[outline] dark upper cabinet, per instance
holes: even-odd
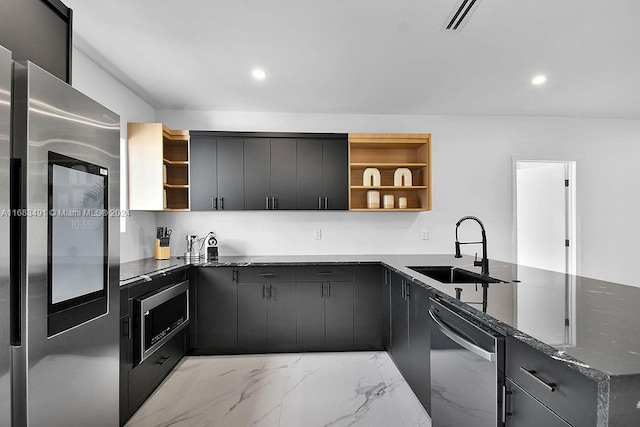
[[[296,140],[292,138],[244,138],[244,169],[245,179],[244,183],[245,205],[245,210],[289,210],[296,209]]]
[[[201,211],[214,210],[218,194],[217,187],[217,139],[214,137],[192,135],[190,141],[191,149],[190,164],[192,177],[190,181],[191,193],[191,211]]]
[[[348,210],[348,145],[346,140],[334,139],[328,139],[323,141],[323,152],[322,165],[324,209],[335,210]]]
[[[244,138],[244,206],[245,210],[260,210],[269,209],[271,204],[271,154],[270,143],[268,139],[260,138]]]
[[[191,211],[227,210],[243,210],[245,205],[244,194],[244,158],[243,139],[234,137],[219,137],[203,132],[191,132],[191,149]]]
[[[348,144],[346,135],[329,135],[273,134],[191,131],[191,211],[212,210],[348,210]]]
[[[221,137],[217,139],[217,169],[218,191],[218,210],[245,210],[244,185],[244,157],[243,138],[235,137]]]
[[[308,139],[297,139],[296,163],[298,172],[297,177],[297,209],[306,210],[348,210],[348,150],[347,139],[335,139],[310,138]]]
[[[296,161],[297,169],[296,191],[297,195],[297,209],[304,210],[317,210],[322,208],[322,175],[323,171],[322,162],[322,139],[298,139],[296,143],[297,145]]]
[[[271,195],[273,198],[273,204],[272,209],[281,210],[293,210],[297,208],[296,184],[297,171],[296,156],[296,140],[292,138],[272,138],[270,143],[271,153]]]

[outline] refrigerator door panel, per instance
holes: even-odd
[[[54,334],[48,334],[47,325],[50,312],[48,262],[52,232],[49,228],[49,151],[104,168],[108,176],[108,210],[119,210],[120,175],[119,170],[119,144],[120,120],[117,115],[31,63],[17,61],[14,66],[14,123],[13,154],[22,159],[22,186],[23,230],[26,246],[22,250],[22,333],[22,344],[13,355],[25,361],[24,368],[14,364],[14,376],[23,382],[24,396],[21,425],[37,426],[66,425],[116,426],[119,419],[119,217],[108,215],[106,313]]]
[[[12,66],[11,53],[0,46],[0,426],[9,426],[11,422],[11,394],[10,371],[10,330],[9,279],[9,179],[10,141],[10,112],[11,90]]]

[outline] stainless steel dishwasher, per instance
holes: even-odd
[[[504,337],[478,322],[466,317],[452,306],[430,297],[429,313],[431,340],[431,414],[433,427],[464,426],[475,427],[494,426],[504,426],[504,347]]]

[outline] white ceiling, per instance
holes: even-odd
[[[483,0],[462,31],[451,34],[440,30],[457,0],[109,0],[63,0],[74,12],[75,43],[80,49],[157,109],[372,114],[448,114],[541,115],[640,119],[640,0]],[[264,67],[269,77],[263,82],[253,81],[249,73],[255,67]],[[550,78],[544,87],[532,87],[530,79],[541,72]]]

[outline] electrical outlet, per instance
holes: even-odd
[[[321,229],[314,229],[313,236],[315,241],[316,240],[321,240],[322,236],[322,234]]]
[[[420,234],[421,240],[427,240],[429,239],[429,235],[428,230],[426,230],[422,229]]]

